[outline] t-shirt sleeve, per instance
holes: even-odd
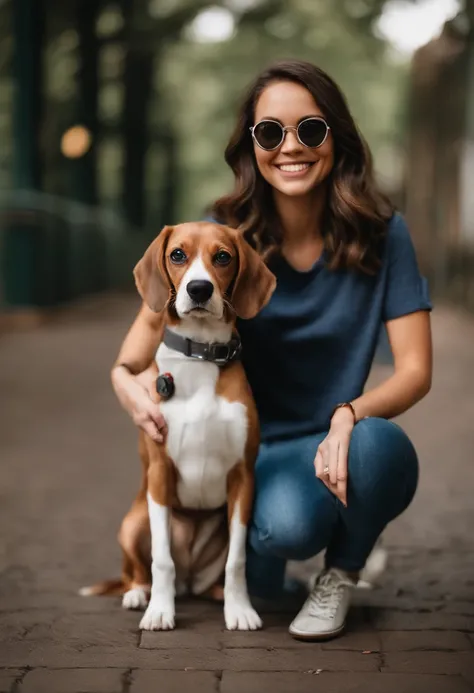
[[[387,321],[421,310],[431,311],[432,307],[429,294],[428,283],[425,277],[420,274],[414,246],[406,223],[402,215],[396,214],[389,223],[385,260],[387,264],[387,279],[383,310],[383,322]]]

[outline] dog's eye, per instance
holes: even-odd
[[[170,257],[171,261],[175,264],[182,264],[186,261],[187,257],[183,250],[176,248],[170,253]]]
[[[232,256],[227,251],[221,250],[215,254],[213,259],[215,264],[222,266],[228,265],[231,261],[232,260]]]

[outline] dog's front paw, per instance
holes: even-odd
[[[226,602],[224,608],[224,615],[226,627],[229,630],[256,630],[262,628],[262,622],[258,614],[248,602],[244,601],[241,602],[232,600],[231,602]]]
[[[138,586],[131,589],[124,593],[122,600],[122,607],[126,609],[132,610],[145,609],[147,605],[148,601],[149,591],[144,587]]]
[[[149,604],[147,609],[138,627],[143,630],[171,630],[175,628],[175,611],[173,606],[165,606],[162,604],[154,604],[152,599]]]

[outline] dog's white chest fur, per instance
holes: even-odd
[[[168,372],[172,374],[176,391],[170,400],[162,402],[161,409],[168,426],[167,451],[178,471],[177,488],[178,498],[184,507],[213,509],[224,505],[227,497],[227,474],[243,458],[247,436],[248,419],[246,407],[241,402],[229,402],[223,397],[216,395],[216,385],[219,374],[219,367],[212,363],[191,359],[176,352],[161,344],[157,352],[156,359],[160,373]]]

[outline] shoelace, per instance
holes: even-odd
[[[337,610],[344,595],[345,588],[352,586],[349,580],[345,581],[332,571],[328,571],[318,576],[313,589],[309,597],[309,607],[308,611],[311,616],[322,616],[331,619],[335,617]]]

